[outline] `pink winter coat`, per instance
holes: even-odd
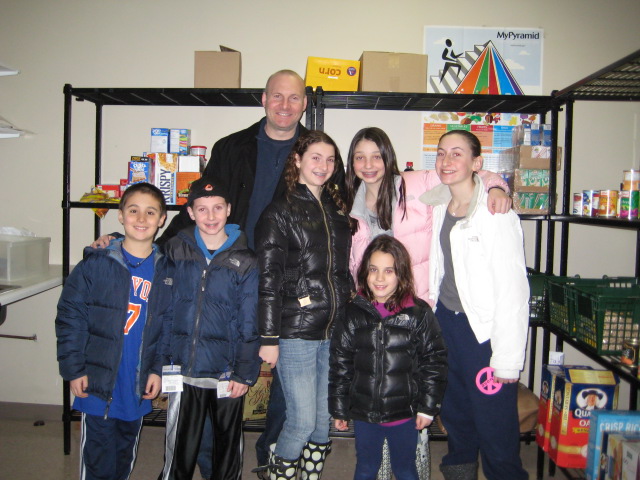
[[[420,195],[441,183],[435,170],[421,170],[401,173],[406,185],[406,214],[403,219],[402,211],[398,205],[394,210],[392,228],[393,236],[404,244],[410,254],[417,296],[433,306],[429,298],[429,263],[432,232],[432,207],[425,204],[419,200]],[[355,281],[357,281],[357,270],[361,262],[365,250],[371,240],[371,233],[366,221],[352,212],[351,216],[357,220],[359,226],[358,231],[352,236],[352,245],[350,257],[350,271]],[[487,189],[498,186],[508,191],[507,183],[497,174],[480,170],[479,174],[485,184]],[[367,188],[362,182],[359,189]]]

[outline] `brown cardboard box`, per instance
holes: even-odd
[[[240,52],[221,46],[221,51],[195,51],[194,88],[240,88],[241,84],[241,56]]]
[[[528,169],[549,169],[550,163],[549,161],[550,157],[551,147],[543,146],[530,146],[522,145],[504,150],[500,155],[506,157],[503,162],[505,164],[513,165],[513,168]],[[558,146],[556,161],[556,170],[560,170],[562,163],[562,148]]]
[[[417,54],[384,52],[364,51],[360,59],[361,64],[360,85],[360,91],[394,92],[427,93],[427,55]]]

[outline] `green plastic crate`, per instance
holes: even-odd
[[[545,322],[545,306],[546,305],[544,293],[545,289],[545,281],[546,275],[529,268],[527,268],[527,276],[529,283],[530,292],[529,305],[529,318],[531,322]]]
[[[624,339],[639,338],[640,330],[640,287],[636,285],[631,287],[610,287],[596,286],[575,288],[575,315],[576,337],[579,342],[601,355],[620,355]]]
[[[546,276],[545,286],[548,300],[549,316],[550,323],[558,327],[563,331],[573,337],[577,337],[577,331],[575,321],[576,316],[574,311],[576,300],[575,288],[588,287],[631,287],[638,284],[638,280],[634,277],[609,277],[605,276],[601,278],[581,278],[577,276],[572,277]]]

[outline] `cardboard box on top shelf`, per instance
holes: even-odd
[[[428,59],[427,55],[419,54],[384,52],[370,51],[364,51],[360,59],[361,64],[360,91],[392,92],[427,93],[427,67]]]
[[[543,146],[522,145],[506,149],[500,153],[502,161],[507,164],[513,165],[513,168],[528,169],[549,169],[550,165],[550,161],[551,147]],[[562,148],[558,147],[556,159],[556,170],[560,170],[562,163]]]
[[[194,88],[241,88],[241,52],[220,45],[220,51],[195,51]]]
[[[312,57],[308,57],[305,79],[305,85],[310,86],[314,88],[319,87],[326,91],[356,91],[358,88],[358,83],[360,72],[360,62],[356,60],[345,60],[330,58]]]

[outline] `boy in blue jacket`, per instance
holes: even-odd
[[[134,465],[143,416],[151,411],[151,400],[157,396],[161,387],[162,355],[171,319],[171,300],[172,270],[169,263],[152,242],[166,218],[166,205],[162,193],[154,186],[143,182],[128,187],[121,200],[117,217],[124,228],[124,238],[115,241],[106,249],[85,249],[84,256],[66,280],[58,305],[56,321],[57,356],[61,376],[68,382],[75,397],[73,408],[82,412],[80,479],[128,479]]]
[[[258,376],[261,361],[258,356],[259,340],[257,325],[258,274],[255,254],[247,247],[246,238],[237,225],[226,224],[231,208],[228,192],[224,185],[202,178],[191,185],[187,205],[189,214],[196,224],[181,231],[164,246],[166,255],[175,263],[173,302],[175,315],[172,327],[168,362],[176,368],[180,367],[182,378],[182,391],[170,393],[167,415],[165,465],[160,478],[192,480],[205,420],[208,415],[213,427],[214,441],[212,456],[213,480],[236,480],[241,478],[243,450],[242,423],[243,397]]]

